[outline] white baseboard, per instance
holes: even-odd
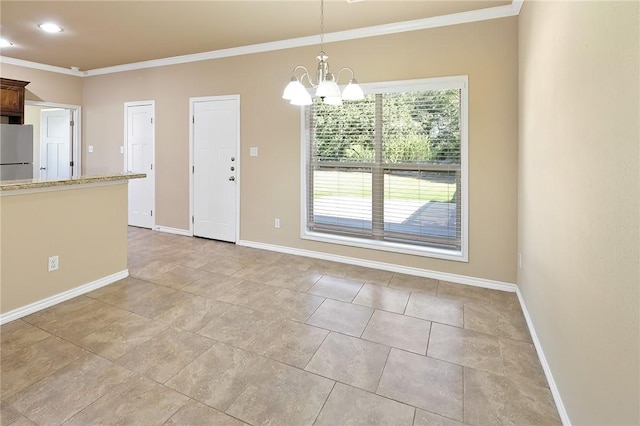
[[[154,226],[153,230],[161,232],[185,236],[189,236],[189,237],[193,236],[189,230],[185,230],[176,228],[161,226]]]
[[[570,426],[571,424],[568,414],[562,400],[560,393],[553,376],[552,372],[545,355],[540,341],[535,330],[532,320],[529,314],[524,299],[518,287],[516,292],[534,345],[535,347],[548,383],[562,422],[566,426]]]
[[[129,276],[128,268],[124,270],[83,285],[22,307],[0,315],[0,324],[4,324],[65,301],[120,280]]]
[[[515,284],[486,279],[442,272],[424,269],[362,259],[314,251],[251,241],[241,240],[236,243],[243,246],[308,257],[361,266],[377,269],[435,279],[473,286],[486,288],[510,292],[516,292],[517,288]]]

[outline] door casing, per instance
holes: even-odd
[[[63,108],[71,111],[71,117],[74,123],[72,130],[71,152],[74,165],[72,168],[72,176],[77,177],[81,175],[82,168],[81,167],[82,158],[81,129],[81,106],[77,105],[47,102],[26,100],[24,104],[44,108]],[[36,156],[34,155],[33,163],[34,169],[34,178],[39,175],[36,173],[41,165],[41,155]],[[38,137],[38,146],[41,146],[41,134],[35,135],[34,133],[34,139]]]

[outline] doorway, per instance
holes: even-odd
[[[154,170],[155,132],[154,116],[155,112],[155,101],[140,101],[138,102],[125,102],[124,107],[125,132],[124,139],[124,171],[132,173],[146,173],[146,178],[129,180],[128,195],[128,225],[152,229],[155,223],[154,215],[155,203],[155,174]]]
[[[45,179],[61,179],[80,176],[81,172],[81,128],[80,124],[81,106],[26,100],[25,105],[25,124],[33,125],[34,130],[33,139],[33,177]]]
[[[236,243],[239,238],[239,171],[240,163],[238,154],[240,142],[240,95],[190,98],[191,125],[190,130],[191,177],[190,182],[191,206],[191,233],[195,236]]]

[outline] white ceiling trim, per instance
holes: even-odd
[[[173,65],[245,55],[314,45],[318,44],[318,35],[291,39],[212,51],[120,65],[84,71],[79,71],[2,56],[0,56],[0,63],[7,63],[37,69],[71,75],[85,77]],[[427,29],[469,23],[514,16],[518,16],[524,0],[513,0],[510,5],[501,6],[414,20],[368,27],[324,34],[325,43],[344,41]]]
[[[81,71],[77,71],[70,69],[34,62],[13,58],[5,56],[0,56],[0,64],[8,64],[20,66],[28,68],[70,75],[75,76],[82,77],[86,74]]]

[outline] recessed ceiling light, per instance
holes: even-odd
[[[64,31],[61,27],[54,23],[46,22],[48,23],[43,23],[38,25],[39,28],[46,32],[52,33],[56,33]]]
[[[9,47],[13,45],[13,43],[6,39],[2,38],[0,38],[0,48]]]

